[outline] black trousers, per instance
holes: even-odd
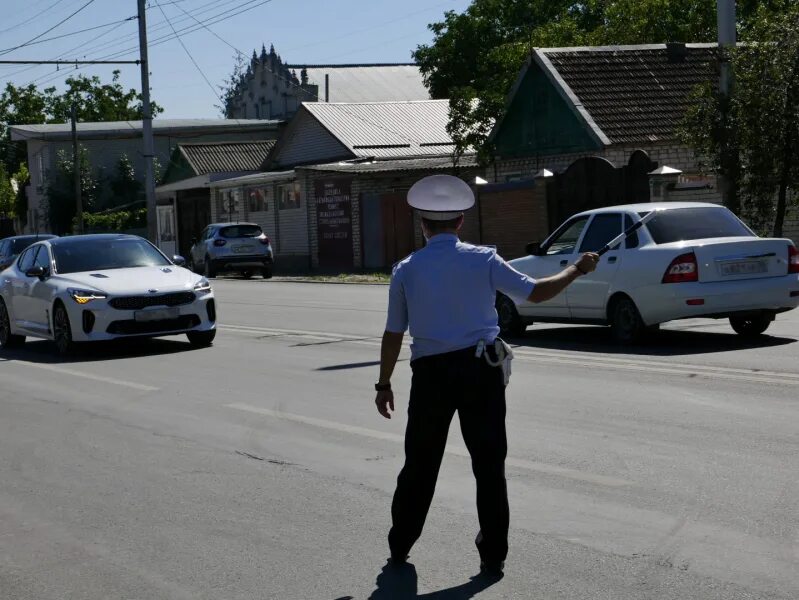
[[[392,556],[405,557],[421,534],[433,496],[453,413],[458,412],[462,434],[470,455],[477,488],[477,508],[480,528],[476,542],[482,560],[489,562],[502,561],[507,557],[508,544],[509,511],[504,466],[507,450],[505,419],[506,410],[504,381],[501,368],[489,366],[483,357],[475,358],[475,348],[417,359],[411,363],[413,374],[405,439],[405,464],[399,475],[392,505],[392,526],[388,538]]]

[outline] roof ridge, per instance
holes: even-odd
[[[338,106],[342,105],[346,106],[369,105],[399,105],[410,104],[433,103],[438,103],[449,102],[449,99],[427,99],[425,100],[402,100],[380,101],[348,102],[303,102],[302,105],[317,106]]]
[[[206,146],[221,145],[230,145],[263,144],[273,143],[277,140],[271,139],[269,140],[244,140],[222,141],[196,142],[177,143],[177,145],[184,147]]]
[[[380,67],[403,66],[420,66],[416,63],[358,63],[336,64],[301,64],[288,64],[287,67],[292,69],[301,68],[346,68],[369,67]]]
[[[653,50],[664,50],[668,47],[666,43],[660,43],[656,44],[642,44],[595,46],[552,47],[543,47],[536,49],[545,54],[561,52],[597,52],[620,51]],[[685,47],[691,49],[701,49],[717,47],[717,43],[713,42],[711,43],[685,43]]]

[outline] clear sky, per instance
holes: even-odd
[[[274,44],[277,52],[289,63],[325,64],[385,62],[410,62],[413,48],[432,39],[426,24],[440,20],[446,10],[461,12],[471,3],[467,0],[148,0],[148,34],[150,43],[151,85],[153,99],[165,108],[164,118],[211,118],[221,116],[215,106],[219,101],[176,38],[159,42],[159,38],[174,37],[166,16],[215,90],[233,69],[235,52],[234,47],[250,56],[254,48]],[[118,22],[136,15],[136,0],[0,0],[0,60],[104,59],[131,60],[138,58],[137,21]],[[36,66],[0,65],[0,85],[37,83],[42,88],[54,85],[59,89],[75,67]],[[140,73],[137,65],[120,65],[122,85],[140,90]],[[78,13],[36,40],[41,41],[89,28],[93,30],[11,50],[48,30],[80,9]],[[76,72],[99,75],[104,81],[110,80],[114,67],[84,67]]]

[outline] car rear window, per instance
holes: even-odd
[[[259,237],[262,233],[261,227],[254,225],[237,225],[233,226],[228,226],[220,229],[220,236],[224,238],[254,238]]]
[[[11,241],[11,254],[18,254],[38,240],[35,238],[23,238]]]
[[[695,208],[671,209],[662,212],[653,217],[646,225],[649,232],[656,244],[664,244],[673,242],[723,237],[756,237],[754,233],[729,211],[722,207],[699,207]],[[642,217],[648,213],[639,213]]]

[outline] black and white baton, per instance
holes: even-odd
[[[606,253],[612,248],[619,244],[630,236],[644,225],[662,209],[653,210],[646,214],[637,222],[627,229],[621,234],[617,236],[595,253],[600,256]]]

